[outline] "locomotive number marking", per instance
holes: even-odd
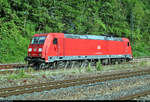
[[[101,52],[97,52],[96,54],[103,54]]]

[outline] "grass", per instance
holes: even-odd
[[[139,66],[150,66],[150,63],[148,62],[141,62],[137,64],[118,64],[114,65],[102,66],[101,62],[99,60],[96,64],[96,67],[94,68],[92,67],[90,63],[89,63],[87,67],[83,68],[84,67],[76,68],[61,69],[53,70],[48,70],[44,71],[42,70],[38,72],[34,71],[35,70],[30,67],[28,68],[28,72],[26,73],[24,69],[22,69],[19,71],[20,72],[16,74],[15,72],[11,74],[7,74],[6,76],[1,76],[0,78],[5,78],[3,77],[10,79],[14,79],[29,78],[34,75],[35,76],[56,76],[61,74],[70,75],[70,74],[74,75],[83,74],[89,72],[87,73],[93,72],[94,69],[94,72],[102,71],[117,70],[132,69],[143,68]]]
[[[106,66],[102,66],[105,71],[114,70],[118,70],[131,69],[137,69],[145,67],[150,67],[150,63],[148,62],[138,62],[140,63],[128,64],[119,64]]]
[[[51,75],[56,76],[57,73],[53,73],[55,72],[51,73]]]
[[[82,72],[83,67],[79,67],[81,68],[78,68],[79,73],[83,73]]]
[[[76,72],[77,71],[72,71],[72,74],[75,74]]]
[[[28,70],[29,73],[32,73],[36,71],[31,67],[29,67]]]
[[[96,70],[99,71],[103,71],[103,69],[102,65],[100,61],[99,60],[96,64]]]
[[[87,72],[92,72],[92,68],[90,63],[89,63],[87,68],[86,69]]]
[[[120,69],[122,67],[118,64],[117,63],[115,68],[117,69]]]
[[[140,66],[146,66],[147,64],[147,62],[143,61],[141,63],[140,61]]]
[[[17,74],[13,73],[8,76],[7,75],[7,79],[10,79],[8,80],[13,79],[18,79],[25,78],[29,78],[31,76],[29,74],[25,73],[25,70],[24,69],[20,69],[18,73]]]

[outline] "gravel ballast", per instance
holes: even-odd
[[[140,76],[115,80],[103,82],[101,82],[93,84],[84,85],[72,87],[58,89],[48,90],[50,91],[35,92],[30,94],[26,94],[15,96],[10,96],[3,99],[14,100],[108,100],[115,99],[118,97],[130,94],[137,92],[146,90],[150,89],[150,75],[143,75],[145,76]]]
[[[95,84],[91,84],[78,86],[65,88],[49,90],[50,91],[35,92],[30,94],[26,94],[15,96],[11,96],[3,99],[18,100],[58,100],[62,99],[73,100],[98,100],[113,99],[117,97],[119,97],[119,95],[125,95],[129,93],[135,92],[135,89],[140,91],[145,90],[143,86],[149,86],[150,80],[150,76],[148,75],[144,75],[146,76],[140,76],[122,79],[96,83]],[[133,71],[140,69],[145,69],[150,67],[150,63],[142,63],[140,67],[139,64],[121,65],[103,66],[103,71],[97,71],[93,68],[91,72],[87,72],[86,73],[85,68],[80,70],[78,69],[70,69],[52,70],[45,71],[33,72],[28,73],[26,74],[30,76],[28,78],[12,79],[8,79],[9,73],[7,77],[7,75],[0,76],[0,88],[4,88],[18,86],[23,85],[36,84],[50,81],[61,80],[73,79],[82,77],[86,77],[98,75],[119,73],[124,71],[127,72]]]

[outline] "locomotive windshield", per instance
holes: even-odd
[[[40,36],[38,37],[33,37],[31,43],[32,44],[43,44],[46,38],[46,36]]]

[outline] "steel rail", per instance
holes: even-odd
[[[29,65],[25,64],[0,64],[0,70],[3,69],[11,69],[18,68],[27,67]],[[137,58],[132,58],[134,59],[130,61],[125,63],[120,63],[122,64],[126,64],[130,63],[130,64],[134,63],[138,63],[142,61],[145,61],[150,60],[150,57],[141,57]]]
[[[12,74],[12,73],[16,73],[16,74],[19,73],[19,71],[20,69],[25,69],[25,72],[29,72],[27,67],[26,67],[27,65],[24,64],[24,66],[23,65],[20,65],[21,67],[16,68],[16,70],[2,70],[2,69],[0,69],[0,74]],[[124,64],[136,64],[136,63],[140,63],[141,61],[130,61],[130,62],[126,62],[126,63],[120,63],[124,65]],[[15,69],[13,67],[8,69]],[[57,70],[57,69],[51,69],[51,70]],[[3,68],[3,69],[7,69],[7,68]],[[45,69],[45,70],[48,70],[48,69]],[[108,64],[107,66],[109,66]],[[111,67],[112,65],[110,65]],[[38,72],[39,70],[37,70]],[[119,64],[118,65],[119,65]],[[23,68],[22,68],[23,67]],[[26,68],[26,69],[25,68]]]
[[[1,66],[0,64],[0,69],[8,69],[19,68],[27,66],[26,64],[2,64]]]
[[[15,74],[19,73],[19,70],[9,70],[5,71],[0,71],[0,74],[8,74],[17,73]]]
[[[129,100],[143,96],[145,96],[149,94],[150,94],[150,90],[146,90],[146,91],[139,92],[137,93],[124,96],[114,99],[115,100]]]
[[[6,65],[0,65],[0,70],[3,69],[15,69],[24,67],[28,67],[28,65],[26,64],[8,64]],[[130,64],[142,62],[138,60],[136,61],[132,61],[120,63],[123,64]],[[144,59],[144,61],[145,61],[145,60]]]
[[[41,91],[54,89],[70,87],[71,86],[75,86],[84,84],[88,84],[93,83],[106,81],[111,80],[116,80],[122,78],[126,78],[130,77],[143,75],[150,74],[150,69],[146,69],[148,70],[143,70],[127,72],[123,72],[115,74],[104,75],[100,75],[91,77],[87,77],[75,79],[66,80],[52,81],[46,83],[36,84],[20,86],[5,88],[0,88],[0,97],[7,97],[13,95],[17,95],[26,93],[39,92]]]
[[[20,72],[20,70],[24,68],[20,68],[20,69],[14,70],[6,70],[0,71],[0,74],[10,74],[15,73],[16,74]],[[27,69],[24,69],[24,73],[25,72],[31,72]]]
[[[15,74],[19,73],[19,70],[22,69],[23,69],[28,65],[23,64],[25,65],[21,64],[23,65],[21,65],[17,68],[18,67],[13,68],[15,67],[10,67],[2,68],[0,64],[0,74],[6,74],[17,73]],[[120,63],[123,64],[132,64],[139,63],[139,61],[132,61],[125,63]],[[1,70],[3,69],[17,69],[15,70]],[[29,71],[27,70],[28,68],[24,71],[27,72]],[[55,69],[50,69],[53,70]],[[109,66],[108,64],[107,66]],[[24,68],[22,68],[23,66]],[[17,65],[16,64],[16,66],[17,66]],[[112,66],[112,65],[111,64],[111,66]],[[21,66],[22,67],[20,67],[20,66]]]

